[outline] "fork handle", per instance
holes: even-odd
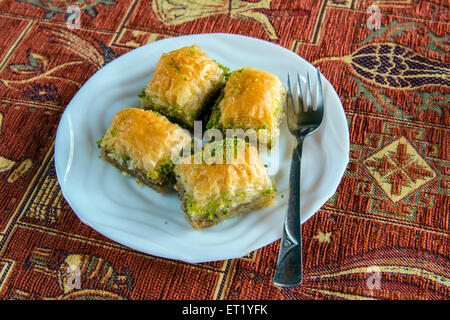
[[[292,287],[300,284],[302,280],[302,251],[301,230],[300,207],[300,181],[301,159],[303,142],[303,138],[298,138],[293,151],[290,172],[289,187],[290,185],[289,193],[288,208],[281,239],[277,263],[273,283],[278,286],[285,287]]]

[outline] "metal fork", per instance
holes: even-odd
[[[299,74],[297,72],[298,98],[298,106],[295,105],[291,85],[290,77],[288,73],[287,85],[288,87],[287,110],[287,121],[289,130],[296,139],[292,157],[289,183],[290,187],[287,213],[282,234],[279,252],[273,283],[278,286],[285,287],[292,287],[300,284],[302,280],[302,255],[301,232],[300,203],[300,182],[301,160],[303,143],[306,137],[318,129],[322,121],[324,113],[324,102],[320,71],[317,69],[317,77],[318,95],[315,108],[313,106],[311,84],[308,71],[307,76],[307,95],[306,108],[304,108],[303,97],[301,83]]]

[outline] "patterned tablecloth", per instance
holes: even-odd
[[[450,282],[449,237],[450,177],[450,110],[449,0],[386,0],[374,2],[362,0],[283,1],[279,0],[154,0],[84,0],[2,0],[0,7],[0,298],[6,299],[330,299],[448,299]],[[299,287],[282,289],[271,284],[279,246],[279,240],[242,258],[209,263],[192,264],[163,259],[137,252],[108,239],[82,223],[64,200],[55,174],[53,146],[58,122],[69,101],[89,77],[108,62],[139,46],[168,37],[209,32],[222,32],[246,35],[266,40],[288,48],[320,68],[335,88],[343,103],[350,131],[350,162],[336,193],[317,213],[303,225],[304,281]],[[66,267],[70,264],[80,266],[81,286],[68,285]],[[71,4],[78,5],[81,20],[77,29],[76,10],[66,11]]]

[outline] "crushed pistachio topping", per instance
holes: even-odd
[[[176,63],[173,57],[170,57],[170,59],[169,66],[173,67],[176,71],[176,72],[180,72],[181,70],[181,69]]]
[[[261,195],[265,196],[276,193],[277,191],[275,184],[274,186],[273,184],[272,188],[265,190],[261,192]]]
[[[156,171],[152,170],[148,170],[147,175],[149,178],[153,179],[157,179],[158,177],[158,173]]]
[[[144,87],[142,90],[138,95],[139,98],[144,98],[146,96],[145,89]]]
[[[192,56],[196,55],[197,52],[193,49],[190,49],[186,54],[186,56]]]
[[[114,127],[110,130],[110,134],[113,138],[115,136],[117,132],[117,128],[115,127]]]
[[[187,213],[190,215],[201,216],[207,216],[211,221],[213,218],[213,214],[221,210],[226,215],[230,214],[228,209],[233,200],[229,199],[218,199],[213,201],[209,201],[204,207],[197,207],[192,201],[186,192],[184,195],[187,209]]]
[[[104,134],[100,139],[96,141],[96,143],[99,149],[100,147],[101,149],[101,145],[104,138]]]
[[[206,126],[207,129],[211,129],[218,128],[221,117],[221,112],[217,104],[213,108],[213,110],[210,118]]]
[[[226,67],[220,63],[214,60],[213,61],[220,67],[218,68],[222,69],[224,77],[227,79],[229,77],[230,73],[230,69],[227,67]]]
[[[170,159],[167,159],[163,161],[158,171],[159,175],[162,175],[167,176],[172,173],[173,169],[174,169],[175,165]]]

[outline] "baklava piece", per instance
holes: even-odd
[[[181,208],[185,212],[185,216],[194,229],[201,229],[213,226],[226,219],[274,204],[276,199],[275,186],[259,158],[257,149],[239,139],[225,139],[205,146],[202,151],[184,159],[175,167],[174,172],[176,181],[175,188],[178,192],[182,203]]]
[[[157,111],[163,114],[173,121],[192,131],[193,129],[195,120],[201,120],[202,116],[210,110],[215,101],[220,90],[224,86],[227,75],[227,69],[207,56],[197,44],[192,46],[185,47],[163,54],[157,64],[155,72],[152,79],[139,96],[141,105],[146,109]]]
[[[126,173],[136,178],[138,183],[142,183],[151,187],[159,192],[165,189],[173,177],[174,159],[178,159],[180,153],[186,145],[191,144],[191,137],[186,131],[177,125],[172,123],[164,116],[156,112],[133,108],[128,108],[118,112],[114,117],[111,125],[107,130],[104,136],[97,143],[101,151],[101,158],[112,164],[124,173]]]
[[[282,118],[286,97],[286,91],[282,83],[278,77],[266,71],[256,69],[252,67],[246,67],[234,71],[230,74],[222,93],[214,105],[212,113],[207,125],[208,129],[218,129],[226,133],[226,129],[241,129],[245,131],[249,129],[254,129],[259,147],[263,143],[269,150],[272,146],[272,139],[279,135],[279,125]]]

